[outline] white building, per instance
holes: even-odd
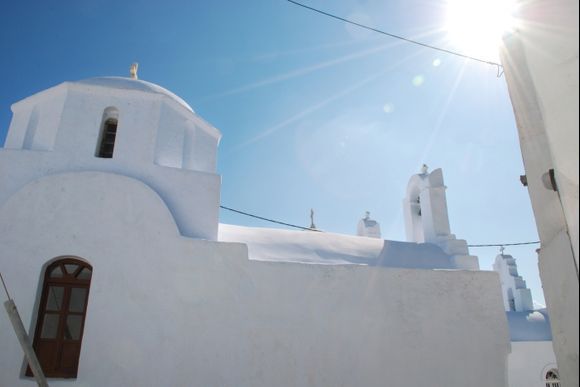
[[[144,81],[122,78],[96,78],[61,84],[13,104],[14,115],[0,159],[0,266],[51,386],[349,386],[507,386],[510,337],[498,273],[479,271],[476,257],[469,255],[466,242],[455,238],[450,231],[441,169],[412,176],[404,206],[410,239],[409,243],[327,233],[250,228],[218,224],[220,177],[215,173],[219,131],[200,118],[183,100],[163,88]],[[30,386],[23,354],[5,313],[0,315],[0,386]]]

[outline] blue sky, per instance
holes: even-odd
[[[127,76],[131,62],[139,62],[139,78],[164,86],[189,102],[198,114],[221,130],[223,136],[218,155],[218,170],[222,177],[222,205],[308,227],[310,208],[314,208],[317,227],[332,232],[354,234],[357,222],[367,209],[381,223],[384,239],[405,240],[401,204],[409,177],[418,172],[422,163],[444,170],[452,232],[472,244],[531,241],[538,239],[527,191],[518,181],[523,170],[515,123],[504,77],[498,79],[495,67],[409,44],[350,26],[311,12],[281,0],[231,1],[138,1],[84,0],[51,2],[23,0],[4,4],[0,17],[0,139],[2,144],[11,118],[10,104],[61,82],[99,76]],[[394,33],[446,48],[460,50],[444,34],[445,1],[414,0],[335,0],[304,0],[309,5]],[[534,246],[508,248],[506,252],[514,255],[536,301],[543,303]],[[276,226],[222,211],[221,222],[266,227]],[[498,248],[472,249],[484,269],[490,269]]]

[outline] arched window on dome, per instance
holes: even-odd
[[[546,372],[544,379],[545,379],[545,386],[548,387],[560,387],[561,385],[560,379],[559,377],[559,373],[557,369],[553,368]]]
[[[65,257],[50,264],[45,271],[44,279],[39,307],[33,347],[46,377],[75,378],[77,374],[89,291],[92,274],[92,267],[87,263],[72,257]],[[33,376],[29,367],[26,372],[26,376]]]
[[[96,157],[103,158],[112,158],[113,156],[118,124],[118,110],[113,107],[109,107],[104,110],[96,152]]]

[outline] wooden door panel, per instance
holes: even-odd
[[[68,342],[63,342],[61,355],[60,364],[59,368],[63,371],[67,373],[72,373],[76,376],[78,364],[78,360],[80,355],[80,348],[81,350],[80,342],[70,342],[66,341]]]
[[[57,368],[57,363],[58,359],[54,355],[55,352],[58,351],[58,342],[55,340],[46,341],[41,339],[37,344],[35,351],[42,369],[47,374],[53,371]]]

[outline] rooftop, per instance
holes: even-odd
[[[82,84],[93,85],[112,88],[120,89],[135,90],[164,95],[170,98],[188,110],[194,112],[192,108],[181,98],[167,89],[153,83],[137,79],[122,77],[96,77],[94,78],[90,78],[78,81],[77,83]]]
[[[323,232],[303,231],[295,231],[276,229],[244,227],[224,224],[219,224],[218,241],[246,243],[248,245],[249,259],[263,261],[291,262],[314,264],[352,264],[389,267],[427,269],[457,269],[451,257],[444,253],[442,249],[434,244],[426,243],[400,242]]]

